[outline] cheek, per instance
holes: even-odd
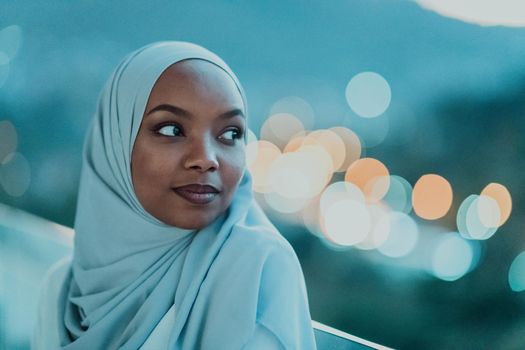
[[[177,161],[174,157],[173,152],[168,152],[160,148],[156,148],[154,151],[147,148],[139,148],[134,151],[132,162],[132,173],[134,184],[138,187],[147,187],[152,190],[157,185],[163,185],[170,180],[174,170],[174,165]]]
[[[225,170],[223,175],[224,177],[223,181],[225,185],[227,185],[231,192],[233,193],[240,182],[241,178],[246,166],[245,155],[244,149],[241,151],[237,152],[229,157],[225,163]]]

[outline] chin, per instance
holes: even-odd
[[[186,220],[182,221],[178,221],[178,220],[168,222],[168,224],[177,227],[184,229],[195,230],[199,230],[206,227],[207,226],[212,222],[213,222],[214,218],[201,217],[197,218],[191,218],[191,216],[189,216]]]

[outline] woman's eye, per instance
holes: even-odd
[[[165,136],[179,136],[180,132],[181,132],[180,128],[175,125],[169,124],[171,125],[165,125],[160,127],[155,131],[158,133]]]
[[[229,140],[239,139],[242,137],[242,133],[240,130],[236,129],[230,129],[232,130],[228,130],[224,133],[223,133],[221,138]],[[226,135],[226,137],[223,136]]]

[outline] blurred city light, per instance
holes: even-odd
[[[274,103],[270,109],[270,115],[273,115],[283,113],[290,114],[294,116],[300,120],[305,129],[309,130],[313,129],[315,121],[314,111],[310,105],[307,101],[299,97],[295,96],[289,96],[280,99]]]
[[[453,281],[458,279],[465,275],[471,268],[474,258],[474,253],[470,243],[462,238],[456,233],[448,233],[442,235],[432,255],[432,272],[434,276],[446,281]]]
[[[439,175],[435,174],[428,174],[419,178],[414,186],[412,194],[412,203],[415,213],[420,217],[429,220],[435,220],[444,216],[449,210],[451,206],[453,198],[453,193],[451,185],[446,179]]]
[[[390,184],[387,192],[383,198],[382,201],[386,203],[392,210],[406,213],[407,214],[411,212],[412,208],[412,187],[407,180],[400,176],[394,175],[390,175]]]
[[[329,207],[340,200],[349,199],[360,203],[365,204],[365,197],[361,189],[354,184],[350,182],[344,181],[339,181],[331,184],[325,188],[321,195],[320,200],[319,207],[321,213],[325,212]]]
[[[260,134],[260,138],[272,142],[282,150],[283,150],[290,139],[294,136],[298,134],[304,133],[304,125],[297,117],[289,113],[278,113],[273,115],[272,115],[266,119],[261,128]]]
[[[314,146],[303,146],[296,152],[291,152],[280,155],[274,159],[269,168],[267,175],[267,190],[265,196],[269,205],[280,212],[289,213],[297,211],[307,204],[307,201],[321,192],[331,178],[332,170],[332,165],[330,156],[323,148]]]
[[[344,160],[338,169],[335,170],[338,172],[342,172],[346,171],[349,166],[355,161],[360,158],[362,150],[361,142],[357,134],[353,131],[345,127],[340,126],[336,126],[329,129],[338,135],[343,142],[345,147]]]
[[[22,30],[20,26],[16,25],[10,25],[0,30],[0,53],[4,53],[7,57],[9,62],[14,59],[17,54],[22,44]]]
[[[458,210],[456,219],[457,223],[457,227],[460,233],[464,238],[471,239],[484,240],[490,238],[497,230],[497,224],[500,221],[499,208],[495,200],[486,196],[470,195],[462,202]]]
[[[525,291],[525,250],[515,257],[509,269],[508,276],[508,281],[510,286],[512,290],[516,292],[520,292]]]
[[[363,250],[367,250],[376,249],[380,246],[387,240],[391,230],[390,223],[390,209],[384,205],[380,204],[371,204],[367,206],[371,216],[371,228],[364,240],[356,244],[356,247]]]
[[[391,91],[388,83],[383,76],[375,72],[363,72],[354,76],[347,85],[345,93],[347,102],[353,111],[358,115],[364,118],[374,118],[384,113],[390,104],[391,98]]]
[[[411,253],[416,246],[419,235],[419,230],[417,225],[413,219],[405,213],[397,212],[392,212],[389,214],[390,226],[390,233],[387,240],[376,249],[382,254],[389,257],[398,258],[403,257]]]
[[[358,186],[365,195],[366,200],[371,203],[377,202],[383,198],[388,191],[390,182],[389,172],[386,166],[378,160],[373,158],[363,158],[356,161],[350,165],[345,174],[345,181],[351,182]]]
[[[343,141],[339,135],[335,132],[330,130],[323,129],[310,132],[303,140],[303,145],[318,145],[322,147],[327,151],[331,158],[332,162],[332,166],[333,172],[340,168],[345,160],[345,145]]]
[[[255,191],[263,193],[269,191],[269,185],[267,179],[271,164],[279,157],[281,153],[278,147],[270,142],[262,140],[250,143],[246,147],[247,158],[250,159],[247,166],[252,176],[253,181],[252,185]]]
[[[321,213],[321,226],[326,237],[331,241],[339,245],[346,246],[352,246],[364,240],[371,228],[371,216],[365,204],[351,199],[342,199],[334,203]]]
[[[444,16],[455,18],[460,20],[485,26],[501,25],[506,26],[525,26],[525,3],[521,0],[480,1],[478,0],[415,0],[423,7],[432,10]]]
[[[498,206],[500,214],[500,220],[497,226],[501,226],[507,221],[510,216],[512,209],[512,200],[511,195],[507,188],[501,184],[495,183],[491,183],[482,190],[481,195],[490,197],[495,200]]]

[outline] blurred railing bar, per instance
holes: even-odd
[[[13,207],[0,203],[0,225],[7,227],[26,234],[41,238],[49,239],[59,244],[73,248],[74,229],[50,221],[35,215]]]

